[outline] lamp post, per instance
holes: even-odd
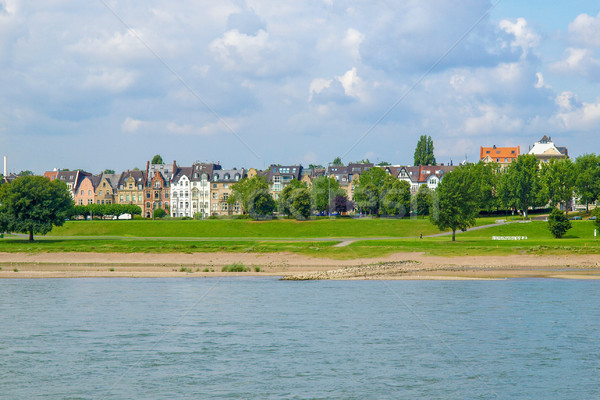
[[[329,173],[331,162],[329,162],[328,165],[327,173],[328,185],[328,201],[327,208],[328,218],[330,215],[330,209],[331,201],[330,194],[331,196],[330,189],[330,178]]]

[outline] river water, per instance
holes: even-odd
[[[0,399],[418,399],[599,399],[600,391],[600,281],[574,281],[546,279],[517,279],[498,281],[281,281],[271,278],[143,279],[93,279],[0,280]]]

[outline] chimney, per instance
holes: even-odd
[[[7,175],[7,156],[4,156],[4,177],[8,176]]]

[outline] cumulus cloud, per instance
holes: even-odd
[[[506,32],[515,37],[511,44],[512,47],[516,47],[521,49],[524,55],[528,54],[530,50],[538,46],[540,41],[540,36],[530,28],[528,27],[527,22],[524,18],[518,18],[514,23],[508,20],[503,20],[499,22],[499,27]]]
[[[572,41],[580,45],[585,46],[600,47],[600,12],[595,18],[587,14],[579,14],[574,21],[569,24],[568,30]]]
[[[575,74],[589,78],[593,80],[600,80],[600,60],[594,58],[594,54],[590,49],[574,48],[567,48],[563,60],[551,64],[551,70],[557,73],[564,74]]]
[[[590,103],[583,102],[580,107],[576,108],[572,107],[563,107],[563,110],[556,115],[555,119],[564,126],[565,130],[584,131],[593,132],[597,134],[598,127],[600,126],[600,99],[598,99],[594,102]]]
[[[123,132],[130,133],[136,133],[142,125],[144,121],[134,119],[130,117],[127,117],[123,123],[121,125],[121,129]]]

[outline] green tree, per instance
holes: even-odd
[[[230,206],[234,205],[236,202],[240,204],[242,208],[243,214],[249,213],[249,205],[257,194],[265,190],[268,191],[269,186],[265,178],[257,175],[251,178],[243,178],[232,186],[232,192],[227,201]]]
[[[600,156],[593,154],[586,154],[576,158],[575,163],[575,173],[576,177],[574,190],[576,195],[580,201],[586,204],[586,210],[589,211],[589,204],[594,202],[600,198]]]
[[[542,184],[543,197],[548,199],[553,207],[562,203],[568,215],[568,203],[572,200],[576,177],[574,165],[570,159],[562,159],[560,160],[552,159],[547,163],[543,163],[540,173],[540,177]]]
[[[343,164],[343,163],[340,157],[338,156],[339,157],[335,157],[332,163],[333,166],[342,166]]]
[[[19,172],[18,176],[32,176],[35,174],[32,171],[28,170],[24,170]]]
[[[406,181],[401,181],[391,175],[387,175],[381,192],[380,210],[383,214],[393,216],[398,216],[402,217],[408,214],[410,210],[410,184]]]
[[[276,207],[276,202],[270,194],[267,189],[262,189],[254,192],[251,198],[248,203],[248,213],[252,218],[257,219],[264,219],[269,218],[272,214]]]
[[[598,229],[600,229],[600,207],[596,207],[592,212],[592,217],[593,215],[596,219],[595,218],[595,223]]]
[[[355,180],[355,189],[354,198],[357,208],[361,213],[370,214],[378,214],[380,211],[382,192],[385,182],[391,178],[395,179],[386,173],[384,169],[380,168],[372,168],[362,173],[359,177],[357,183]]]
[[[432,222],[441,230],[452,229],[452,241],[455,241],[455,234],[458,229],[465,231],[475,224],[476,217],[479,212],[479,192],[477,186],[473,184],[474,173],[472,172],[473,166],[460,166],[451,172],[445,174],[437,189],[433,204],[433,211],[431,217]]]
[[[151,162],[151,164],[164,164],[162,157],[158,154],[156,154],[153,158]]]
[[[419,188],[417,192],[414,196],[415,200],[415,204],[414,208],[418,216],[422,216],[424,217],[430,213],[430,209],[432,204],[432,192],[426,184],[422,184]]]
[[[386,161],[382,161],[377,164],[379,166],[388,166],[392,165],[392,164]]]
[[[433,141],[431,136],[422,135],[419,140],[416,147],[414,154],[414,166],[427,165],[435,165],[436,163],[434,152],[434,148]]]
[[[528,208],[545,204],[547,200],[543,198],[542,186],[539,177],[539,167],[537,159],[534,155],[520,155],[514,162],[509,165],[501,179],[500,186],[500,196],[505,206],[522,210],[524,218],[527,218]]]
[[[29,240],[34,241],[34,234],[45,234],[51,231],[53,225],[62,226],[66,218],[72,214],[74,204],[66,184],[58,180],[51,181],[47,178],[39,176],[26,176],[15,179],[12,183],[0,185],[0,231],[29,233]]]
[[[500,169],[498,164],[494,162],[490,163],[481,162],[475,164],[472,170],[473,178],[473,184],[477,186],[479,193],[479,209],[487,211],[494,211],[499,209],[500,205],[500,200],[498,194],[498,188],[500,184]]]
[[[278,201],[278,210],[280,214],[285,215],[291,216],[292,214],[290,210],[294,195],[296,190],[303,189],[307,189],[306,184],[302,182],[295,179],[292,179],[285,187],[281,192]]]
[[[115,174],[115,171],[111,169],[107,169],[102,172],[105,174]]]
[[[165,210],[161,208],[158,208],[153,211],[153,218],[156,219],[161,219],[166,216],[166,212]]]
[[[310,193],[307,187],[301,187],[294,190],[291,197],[291,203],[289,207],[291,214],[298,220],[304,220],[310,217],[312,213],[312,201]]]
[[[334,178],[325,176],[321,176],[313,180],[310,192],[316,212],[322,213],[329,210],[330,200],[334,199],[336,196],[344,194],[344,190],[340,188],[338,181]]]
[[[307,168],[315,170],[316,169],[324,169],[324,166],[323,166],[319,164],[309,164],[309,167]]]
[[[568,230],[572,228],[571,224],[566,215],[561,210],[557,209],[553,209],[548,218],[548,227],[551,232],[555,238],[559,238],[563,237]]]

